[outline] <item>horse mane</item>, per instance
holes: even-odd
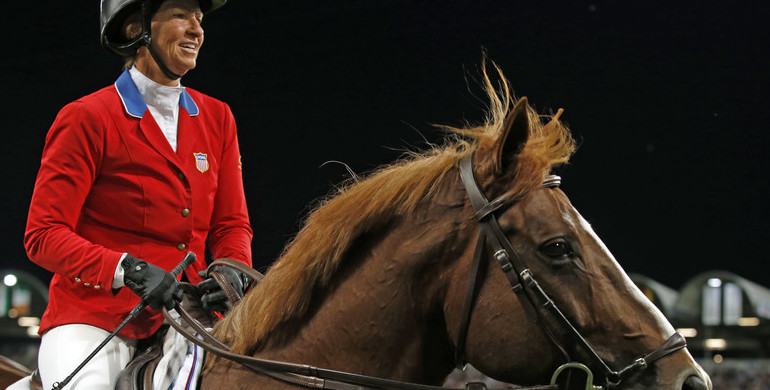
[[[500,69],[493,63],[500,80],[496,85],[489,78],[485,61],[482,67],[483,77],[482,84],[490,102],[486,117],[480,125],[463,127],[439,126],[450,133],[444,145],[433,145],[423,152],[410,152],[398,161],[374,171],[361,180],[344,183],[321,202],[307,217],[301,230],[287,246],[261,282],[214,327],[214,336],[229,345],[235,353],[253,353],[280,324],[302,316],[308,309],[314,291],[327,285],[337,269],[344,255],[357,237],[400,215],[406,215],[430,198],[447,172],[454,168],[461,158],[475,151],[491,146],[502,131],[506,116],[510,112],[514,98]],[[575,146],[569,131],[558,119],[559,113],[545,116],[551,121],[546,125],[541,124],[541,116],[529,106],[530,137],[518,159],[515,183],[507,195],[514,199],[522,197],[540,186],[545,175],[556,165],[567,162]]]

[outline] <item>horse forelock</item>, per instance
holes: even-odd
[[[227,344],[237,353],[253,353],[281,323],[300,317],[307,311],[314,291],[327,285],[339,266],[347,250],[360,235],[390,221],[395,217],[408,214],[430,199],[447,173],[455,167],[461,158],[471,153],[489,148],[502,132],[504,121],[514,99],[499,68],[494,65],[500,78],[500,89],[495,87],[483,67],[484,85],[490,103],[486,120],[481,125],[464,127],[438,126],[452,133],[443,146],[435,146],[427,151],[410,153],[400,160],[377,170],[361,180],[344,184],[310,213],[301,229],[266,275],[265,279],[254,289],[215,327],[214,335]],[[544,126],[534,109],[528,108],[530,119],[530,134],[527,144],[518,159],[514,183],[508,195],[517,198],[539,187],[545,174],[555,165],[565,163],[574,149],[574,143],[566,127],[556,120]],[[488,169],[482,159],[476,159],[481,170]]]

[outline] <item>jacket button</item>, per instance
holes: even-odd
[[[81,279],[80,278],[76,278],[74,279],[76,283],[80,283],[81,281]]]
[[[101,289],[101,286],[100,285],[96,285],[95,284],[94,289]]]
[[[91,284],[86,282],[87,283],[82,284],[86,287],[90,287],[91,285]]]
[[[186,217],[190,215],[190,210],[186,208],[182,210],[181,215],[184,217]]]
[[[184,250],[187,246],[185,245],[187,244],[182,243],[178,244],[177,249],[180,251]]]

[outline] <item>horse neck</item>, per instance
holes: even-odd
[[[456,227],[461,203],[449,201],[441,189],[430,204],[410,215],[398,217],[376,230],[363,234],[348,251],[339,269],[327,287],[317,290],[307,316],[286,325],[268,338],[268,344],[257,356],[405,381],[439,384],[452,368],[452,351],[442,308],[447,278],[443,276],[449,270],[441,263],[457,257]]]

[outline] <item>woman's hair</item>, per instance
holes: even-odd
[[[139,36],[142,32],[142,21],[141,10],[138,10],[127,17],[123,23],[120,30],[121,36],[127,42],[132,40]],[[132,67],[136,60],[136,51],[131,55],[124,57],[123,70],[128,69]]]
[[[121,38],[125,40],[124,42],[128,42],[138,37],[143,32],[142,19],[142,8],[138,7],[135,11],[131,12],[124,20],[120,29]],[[150,15],[155,15],[165,0],[151,0],[149,5],[150,9]],[[124,57],[124,63],[123,68],[128,69],[133,66],[136,60],[136,50],[134,53],[128,56]]]

